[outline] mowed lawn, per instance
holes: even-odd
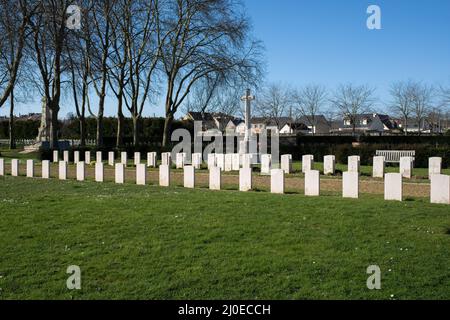
[[[410,199],[404,203],[383,201],[382,196],[364,195],[358,200],[348,200],[332,195],[310,198],[298,194],[272,195],[266,192],[210,191],[204,188],[194,190],[104,183],[32,179],[8,177],[0,177],[0,299],[450,299],[450,206],[429,204],[427,199]],[[66,288],[66,268],[71,265],[81,266],[82,290],[72,292]],[[382,273],[381,290],[367,290],[368,265],[379,265]]]

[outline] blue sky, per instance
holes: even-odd
[[[416,79],[433,84],[440,83],[450,85],[450,0],[389,0],[385,1],[345,0],[244,0],[246,6],[253,23],[255,36],[264,42],[266,49],[266,57],[268,70],[267,81],[287,84],[297,87],[310,83],[323,84],[332,90],[341,83],[367,84],[377,89],[376,94],[381,101],[389,101],[388,90],[389,84],[398,80]],[[367,7],[372,4],[380,6],[382,14],[382,30],[368,30],[366,26]],[[40,112],[39,103],[18,106],[17,113]],[[163,106],[159,105],[146,108],[146,115],[164,115]],[[67,98],[61,105],[61,117],[71,111],[72,102]],[[115,114],[115,102],[109,101],[106,112],[109,116]],[[0,114],[7,114],[7,108],[2,108]]]

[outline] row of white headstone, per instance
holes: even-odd
[[[147,155],[147,167],[157,167],[157,152],[148,152]],[[108,165],[113,166],[116,164],[115,158],[115,152],[111,151],[112,152],[108,152]],[[90,151],[86,151],[84,157],[84,162],[87,166],[93,164]],[[120,163],[126,166],[128,165],[128,156],[127,152],[121,152],[120,157]],[[141,152],[134,152],[134,166],[141,164]],[[81,155],[80,151],[73,151],[73,163],[75,164],[79,163],[81,158],[80,155]],[[103,162],[103,152],[99,151],[96,154],[95,163],[97,164]],[[60,157],[59,151],[53,151],[53,163],[60,163],[59,155]],[[63,156],[62,161],[69,163],[70,161],[70,154],[67,150],[63,152]]]
[[[431,177],[431,184],[430,197],[431,203],[450,204],[450,175],[434,174]],[[388,173],[384,175],[384,196],[385,200],[392,200],[403,201],[403,177],[402,173]],[[359,198],[359,171],[348,171],[343,173],[342,186],[342,195],[346,198]],[[304,191],[306,196],[320,196],[320,172],[317,170],[305,170]],[[271,193],[281,194],[285,193],[285,169],[270,169],[270,187]],[[245,191],[252,190],[252,167],[239,168],[239,191]],[[217,166],[211,166],[209,170],[209,188],[212,190],[221,190],[221,174],[223,170]],[[189,188],[195,188],[195,176],[196,168],[192,165],[186,165],[183,167],[184,173],[184,187]],[[159,185],[166,187],[170,186],[170,164],[162,164],[159,168]],[[136,166],[136,184],[141,185],[145,185],[147,180],[147,165],[138,163]],[[125,172],[126,166],[122,163],[115,163],[115,182],[119,184],[125,183]],[[76,180],[83,181],[86,179],[86,163],[81,161],[76,163]],[[98,161],[95,165],[95,181],[100,182],[104,182],[104,164]],[[67,180],[68,162],[64,161],[59,161],[59,180]],[[44,160],[42,163],[42,178],[46,179],[50,179],[50,161]],[[35,164],[34,160],[27,160],[27,171],[26,176],[32,179],[35,175]],[[13,159],[11,163],[11,176],[19,176],[19,159]],[[4,159],[0,159],[0,176],[5,175],[4,163]]]

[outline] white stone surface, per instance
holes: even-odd
[[[157,153],[155,152],[151,152],[147,153],[147,166],[152,168],[156,168],[157,166]]]
[[[41,177],[44,179],[50,179],[50,161],[48,160],[43,160],[41,164],[41,169],[42,169],[41,173]]]
[[[125,164],[121,163],[116,163],[115,166],[115,183],[118,184],[124,184],[125,182]]]
[[[140,164],[140,163],[136,165],[136,184],[139,185],[146,185],[147,173],[147,168],[145,164]]]
[[[334,175],[335,173],[335,156],[333,155],[328,155],[324,157],[324,174],[327,175]]]
[[[184,187],[187,188],[195,188],[195,168],[192,166],[184,166]]]
[[[252,155],[250,154],[245,154],[241,155],[242,159],[242,168],[251,168],[252,166]]]
[[[159,182],[160,186],[169,187],[170,185],[170,165],[161,165],[159,168]]]
[[[136,166],[141,163],[141,153],[139,152],[135,152],[134,155],[134,165]]]
[[[244,167],[239,170],[239,190],[242,191],[250,191],[252,188],[252,169],[248,167]]]
[[[312,155],[303,155],[302,158],[302,173],[305,173],[311,170],[313,170],[314,164],[314,156]]]
[[[162,165],[171,166],[171,153],[169,152],[165,152],[167,153],[162,153],[161,157],[162,163],[161,163]]]
[[[374,156],[373,159],[373,171],[372,176],[375,178],[382,178],[384,177],[385,169],[385,157],[383,156]]]
[[[216,166],[220,168],[223,172],[225,169],[225,155],[223,154],[216,154]]]
[[[241,155],[239,153],[235,153],[233,154],[232,155],[232,170],[235,171],[239,171],[240,167],[240,161]]]
[[[86,172],[85,169],[85,162],[81,162],[81,161],[76,164],[76,177],[77,181],[84,181],[85,179]]]
[[[69,151],[65,150],[64,152],[63,150],[63,161],[67,162],[68,163],[70,162]]]
[[[320,194],[320,172],[317,170],[310,170],[306,172],[305,173],[305,195],[308,196],[319,196]]]
[[[3,158],[0,158],[0,176],[4,176],[5,174],[5,162]]]
[[[14,176],[19,176],[20,172],[19,165],[20,163],[18,159],[12,159],[11,162],[11,175]]]
[[[68,163],[65,161],[60,161],[59,164],[59,176],[58,174],[59,180],[67,180],[68,176]]]
[[[429,179],[431,179],[431,176],[437,174],[441,174],[442,162],[442,158],[440,157],[433,157],[429,158]]]
[[[208,155],[208,160],[207,158],[208,164],[208,169],[210,170],[211,168],[216,167],[216,155],[212,153],[211,153],[209,154]]]
[[[193,153],[192,156],[192,165],[193,165],[195,169],[201,169],[202,161],[202,154],[200,153]]]
[[[436,204],[450,204],[450,175],[433,174],[431,177],[430,202]]]
[[[348,172],[360,172],[360,156],[349,156],[348,159]]]
[[[59,152],[58,150],[54,150],[53,153],[53,163],[58,163],[59,161]]]
[[[90,151],[86,151],[85,154],[85,159],[84,161],[86,165],[90,165],[91,163],[91,153]]]
[[[211,168],[209,171],[209,189],[212,190],[221,190],[221,169],[217,167],[211,167]]]
[[[272,158],[270,154],[264,154],[262,155],[261,156],[261,174],[263,175],[267,175],[271,174],[271,166]]]
[[[355,199],[359,198],[359,173],[357,172],[344,172],[343,175],[343,193],[342,193],[344,198],[355,198]]]
[[[95,181],[98,182],[104,182],[104,164],[101,162],[97,162],[95,165]]]
[[[74,151],[74,162],[76,165],[79,161],[80,163],[80,152],[78,151]]]
[[[271,172],[271,193],[280,194],[284,194],[285,182],[285,178],[284,173],[286,172],[282,169],[272,169]]]
[[[400,160],[400,172],[404,178],[410,179],[412,177],[413,163],[413,158],[411,157],[401,157]]]
[[[115,153],[113,151],[109,151],[111,152],[108,152],[108,165],[110,166],[114,166],[115,164]]]
[[[128,158],[127,152],[121,152],[121,164],[125,165],[126,166],[127,166]]]
[[[25,175],[29,178],[33,178],[34,177],[35,169],[34,160],[27,160],[26,165],[27,174]]]
[[[102,153],[101,151],[97,151],[96,154],[96,163],[100,163],[103,162]]]
[[[185,165],[186,155],[186,153],[177,153],[176,156],[176,169],[183,169]]]
[[[293,172],[292,167],[292,155],[288,154],[281,156],[281,169],[287,174],[289,174]]]
[[[387,200],[403,201],[402,182],[402,174],[400,173],[387,173],[386,175],[385,173],[384,188],[384,199]]]
[[[233,154],[225,154],[225,164],[224,171],[227,172],[231,172],[232,170],[233,158]]]

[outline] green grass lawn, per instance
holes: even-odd
[[[311,199],[300,195],[274,195],[264,192],[211,191],[204,189],[162,188],[154,186],[119,185],[104,183],[47,180],[6,177],[0,177],[0,299],[298,299],[450,299],[450,206],[432,205],[426,200],[419,199],[403,202],[384,202],[380,196],[362,195],[360,200],[350,200],[331,195]],[[66,268],[71,265],[79,265],[82,273],[82,291],[69,291],[66,287]],[[379,265],[382,271],[381,290],[368,291],[366,270],[369,265]]]

